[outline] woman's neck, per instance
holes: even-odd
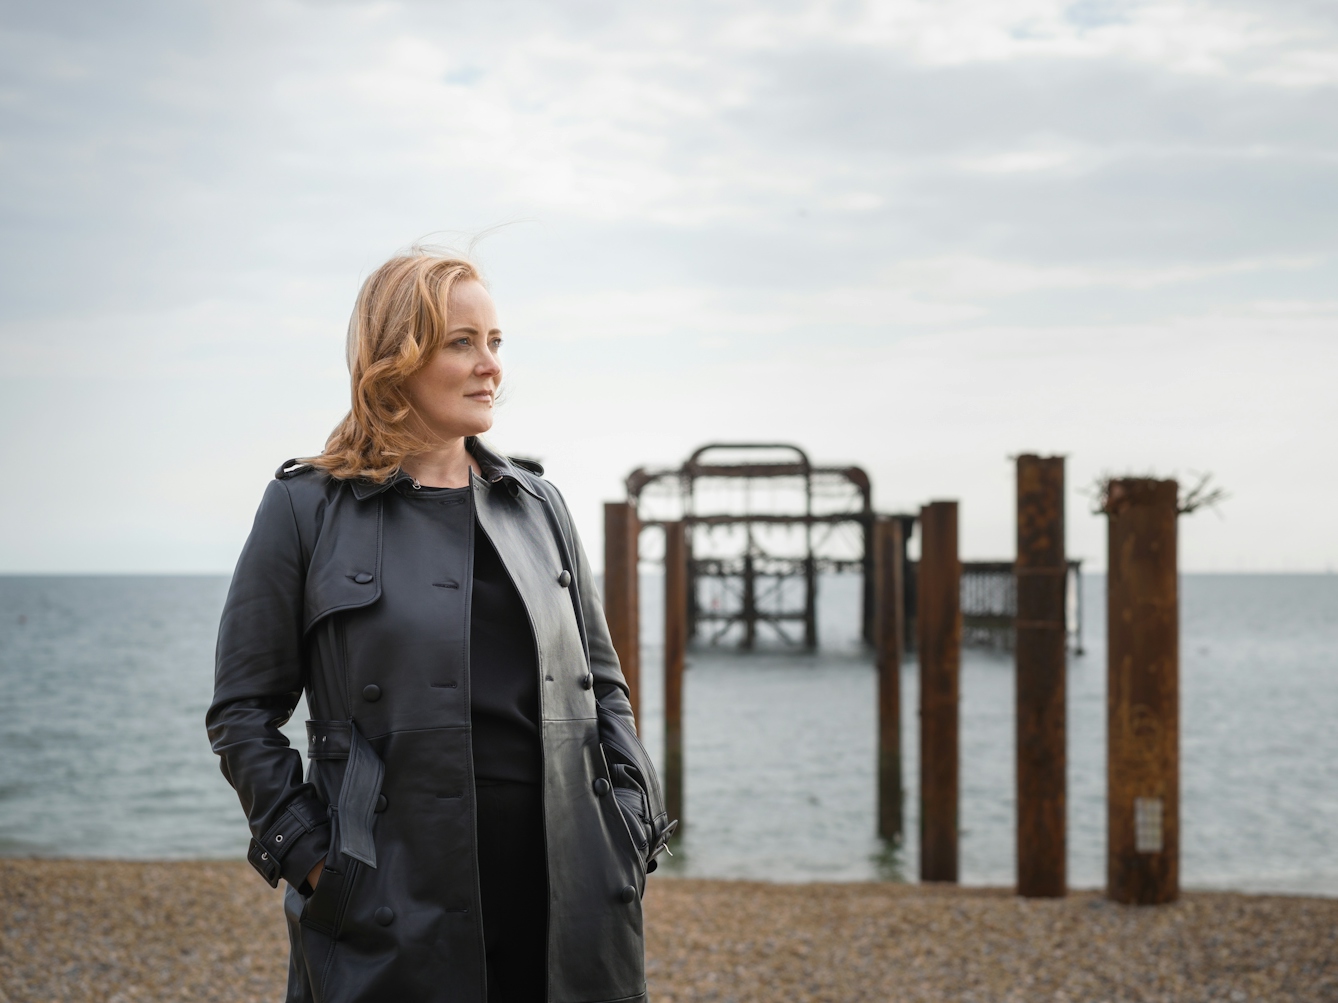
[[[461,437],[449,441],[438,448],[406,458],[401,465],[402,470],[422,486],[454,488],[469,486],[471,472],[480,472],[477,463],[465,447],[466,439]]]

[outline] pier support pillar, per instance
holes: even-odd
[[[874,527],[875,609],[874,623],[878,694],[878,832],[882,839],[900,841],[903,835],[903,798],[901,748],[901,705],[900,682],[901,655],[905,645],[904,582],[904,545],[901,520],[894,518],[879,518]]]
[[[604,517],[605,543],[603,599],[606,617],[612,641],[630,692],[630,703],[640,729],[639,678],[640,658],[638,565],[640,524],[635,505],[625,502],[605,503]]]
[[[1067,578],[1064,507],[1064,458],[1024,455],[1017,458],[1017,526],[1015,651],[1016,669],[1017,871],[1018,893],[1025,897],[1063,897],[1066,893],[1066,616]]]
[[[959,737],[958,729],[960,656],[962,633],[958,539],[958,503],[940,500],[921,508],[921,554],[918,572],[918,642],[920,686],[920,876],[923,881],[958,881]]]
[[[664,671],[665,757],[664,791],[669,818],[679,820],[680,835],[684,824],[682,706],[683,682],[688,634],[688,552],[685,523],[678,521],[665,524],[665,606]]]
[[[1128,904],[1160,904],[1178,898],[1179,826],[1178,603],[1177,544],[1178,486],[1175,481],[1134,478],[1109,481],[1103,506],[1108,517],[1108,896],[1115,901]]]
[[[817,592],[818,584],[816,559],[813,557],[810,548],[810,553],[805,559],[805,604],[804,615],[805,637],[804,646],[810,650],[815,650],[818,644],[817,629]]]

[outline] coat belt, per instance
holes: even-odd
[[[339,852],[375,868],[377,864],[373,832],[376,805],[384,779],[384,764],[353,722],[349,721],[308,721],[308,758],[312,760],[347,760],[342,786],[334,812],[337,816],[336,828]]]

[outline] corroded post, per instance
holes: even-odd
[[[678,521],[665,524],[665,613],[664,668],[665,761],[664,791],[669,818],[678,819],[681,833],[684,819],[683,802],[682,707],[683,680],[688,632],[688,561],[685,523]]]
[[[962,624],[958,546],[958,503],[943,501],[929,504],[921,509],[921,555],[918,572],[918,642],[920,681],[920,880],[956,882],[958,878],[959,735],[958,731],[959,677]]]
[[[903,798],[901,752],[901,707],[900,684],[901,655],[904,648],[904,601],[903,568],[904,546],[901,520],[893,518],[879,518],[874,527],[875,633],[878,686],[878,816],[879,836],[889,840],[901,840],[903,833]]]
[[[818,643],[817,632],[817,569],[816,560],[810,552],[804,561],[805,589],[804,623],[805,639],[805,647],[811,650],[816,648]]]
[[[741,614],[744,622],[744,635],[739,646],[745,650],[751,650],[755,647],[757,624],[756,591],[756,578],[753,557],[750,549],[743,558]]]
[[[1104,505],[1108,518],[1108,895],[1114,901],[1131,904],[1169,903],[1178,897],[1179,814],[1178,619],[1177,532],[1178,486],[1174,480],[1116,479],[1108,483]]]
[[[640,713],[639,692],[639,670],[640,664],[638,562],[640,525],[635,506],[630,502],[605,503],[604,607],[612,641],[630,692],[631,706],[639,724]]]
[[[1016,667],[1017,867],[1018,894],[1028,897],[1063,897],[1066,893],[1066,623],[1067,572],[1064,509],[1064,458],[1024,455],[1017,458],[1017,527],[1015,651]]]

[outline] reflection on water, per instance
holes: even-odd
[[[207,746],[202,721],[212,688],[212,647],[227,580],[219,577],[4,577],[0,579],[0,853],[150,857],[241,856],[248,841],[242,815]],[[822,581],[822,653],[693,651],[685,691],[687,825],[666,873],[788,880],[908,879],[916,875],[916,682],[913,661],[903,670],[907,842],[889,848],[874,837],[874,678],[868,658],[855,641],[856,580]],[[1338,866],[1331,835],[1338,826],[1338,622],[1338,576],[1185,576],[1182,615],[1182,872],[1186,885],[1338,893]],[[967,883],[1008,884],[1013,880],[1013,673],[1009,655],[968,651],[962,675],[962,876]],[[1070,881],[1078,886],[1100,886],[1104,873],[1104,581],[1087,577],[1087,655],[1070,661],[1069,756]],[[648,746],[660,753],[658,582],[644,580],[643,725]],[[287,731],[300,740],[301,707]]]

